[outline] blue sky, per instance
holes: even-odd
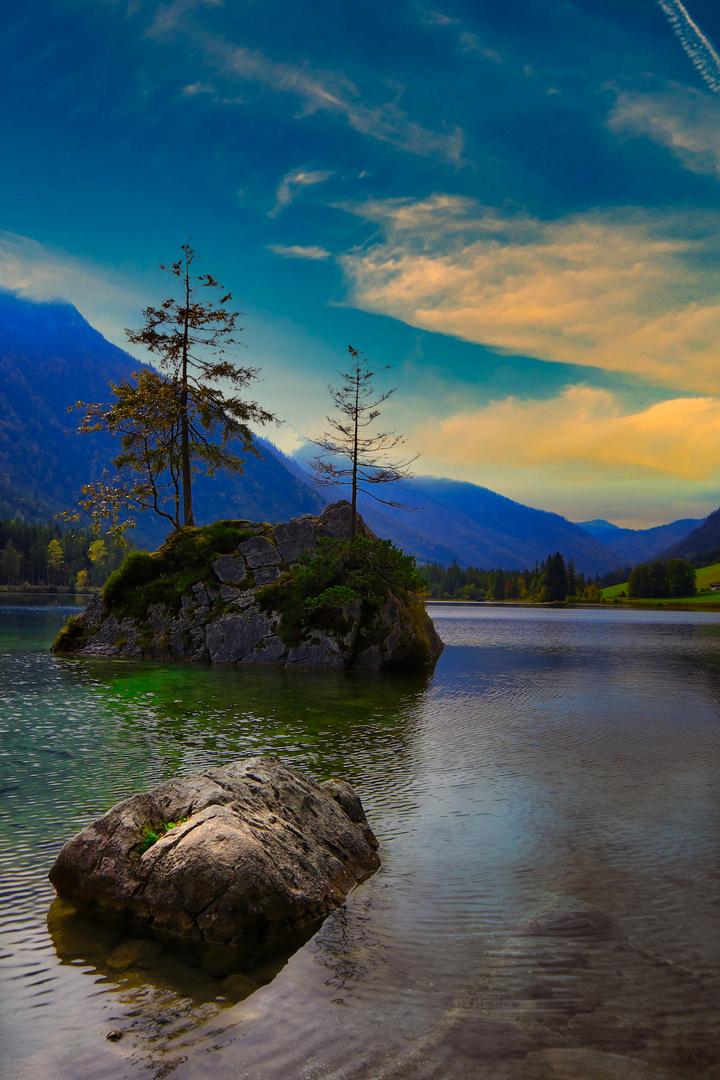
[[[720,504],[720,117],[720,8],[706,0],[534,0],[434,3],[279,0],[29,0],[7,8],[1,39],[0,285],[39,299],[65,297],[112,340],[124,346],[123,327],[141,325],[143,307],[167,296],[169,279],[158,270],[191,234],[203,269],[221,279],[246,313],[242,361],[263,368],[258,398],[289,423],[270,436],[287,450],[320,431],[329,406],[326,385],[344,365],[348,343],[393,369],[388,377],[398,388],[386,416],[422,454],[417,472],[467,479],[575,520],[597,517],[639,526],[708,513]]]

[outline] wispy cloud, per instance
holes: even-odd
[[[458,24],[460,20],[437,10],[430,10],[422,13],[422,21],[430,25],[454,25]]]
[[[589,480],[599,471],[638,477],[656,476],[681,478],[688,481],[713,481],[720,475],[720,400],[715,397],[682,398],[663,401],[641,411],[628,412],[617,397],[606,390],[576,384],[550,401],[525,401],[510,397],[478,410],[461,412],[445,419],[425,422],[414,437],[428,455],[449,465],[482,466],[492,465],[534,467],[570,464],[575,474],[584,469]]]
[[[446,133],[432,131],[411,120],[393,101],[371,107],[363,101],[360,91],[348,77],[341,73],[316,69],[308,65],[298,65],[273,61],[260,51],[235,45],[217,36],[196,33],[193,40],[202,47],[206,62],[214,65],[225,78],[259,83],[276,91],[293,94],[303,102],[299,118],[320,112],[342,117],[356,131],[420,156],[436,157],[461,165],[464,140],[463,132],[456,126]]]
[[[334,175],[334,170],[309,170],[302,168],[297,168],[288,172],[283,178],[278,186],[276,194],[276,202],[274,208],[269,212],[269,216],[274,217],[293,200],[298,193],[305,188],[327,181]]]
[[[35,301],[64,301],[73,304],[88,321],[108,338],[121,346],[125,344],[124,327],[135,323],[149,299],[116,271],[77,258],[64,251],[51,248],[30,238],[0,230],[0,287],[10,290]]]
[[[216,92],[212,84],[204,82],[198,82],[184,86],[181,91],[184,96],[194,96],[206,94],[215,94]]]
[[[497,63],[502,63],[504,58],[495,50],[481,45],[477,35],[471,32],[465,31],[459,35],[458,41],[461,51],[482,56]]]
[[[318,246],[310,246],[270,244],[267,249],[281,256],[289,258],[298,258],[312,260],[324,260],[332,257],[330,252],[323,248]]]
[[[709,88],[716,93],[720,93],[720,56],[709,39],[691,17],[681,0],[656,0],[665,14],[675,34],[687,55]]]
[[[343,118],[355,131],[420,156],[435,157],[458,165],[463,163],[464,134],[458,126],[439,132],[426,128],[411,119],[394,101],[373,105],[366,104],[359,89],[345,73],[313,67],[310,63],[276,62],[259,49],[251,49],[233,42],[220,34],[204,31],[198,17],[199,9],[223,6],[223,0],[174,0],[159,8],[146,35],[157,40],[176,40],[180,34],[189,39],[202,56],[205,69],[230,82],[242,81],[260,84],[277,92],[292,94],[301,100],[300,118],[323,112]],[[202,92],[208,83],[198,82],[185,86],[184,93]],[[435,22],[445,22],[446,16],[434,11]],[[235,102],[239,99],[227,96],[217,101]]]
[[[347,208],[378,225],[385,236],[374,244],[340,257],[350,286],[350,300],[361,309],[395,317],[410,325],[480,343],[502,352],[635,374],[661,384],[712,394],[720,389],[717,342],[720,338],[720,215],[708,212],[669,213],[618,209],[545,222],[525,215],[509,216],[457,196],[437,195],[425,200],[384,200]]]
[[[154,18],[147,32],[149,37],[163,37],[185,29],[189,19],[199,9],[204,8],[223,7],[223,0],[172,0],[172,2],[159,5]]]
[[[667,91],[655,93],[621,93],[607,121],[608,128],[617,132],[647,137],[670,149],[688,169],[697,173],[720,176],[720,102],[700,90],[674,86]]]

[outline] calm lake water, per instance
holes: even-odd
[[[58,604],[4,603],[0,614],[0,1073],[15,1080],[191,1080],[498,1080],[720,1077],[720,613],[433,607],[431,611],[447,647],[432,675],[277,672],[163,664],[68,660],[52,657],[46,649],[71,609]],[[54,898],[45,876],[63,841],[120,799],[169,777],[256,753],[269,753],[319,779],[339,775],[356,786],[381,845],[383,867],[295,953],[230,979],[191,967],[160,948],[83,920]],[[105,1040],[113,1029],[124,1032],[118,1043]]]

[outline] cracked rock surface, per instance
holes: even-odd
[[[375,611],[364,610],[358,601],[341,608],[344,631],[306,627],[300,641],[283,634],[280,613],[264,610],[256,597],[263,587],[279,580],[302,554],[312,554],[322,537],[341,539],[350,535],[351,507],[344,499],[327,507],[319,517],[308,515],[272,526],[261,523],[241,522],[253,535],[243,541],[233,553],[222,555],[212,562],[212,579],[192,584],[180,598],[179,608],[157,603],[150,605],[145,619],[118,618],[98,594],[74,621],[81,634],[76,643],[56,650],[81,656],[206,661],[229,664],[269,664],[290,667],[320,667],[341,668],[352,665],[375,668],[407,664],[418,665],[434,663],[444,647],[419,597],[411,605],[391,594]],[[358,517],[358,536],[376,537]]]
[[[168,780],[147,794],[139,794],[120,803],[64,845],[49,875],[58,895],[84,909],[106,917],[136,922],[158,931],[198,941],[239,946],[303,926],[339,907],[356,883],[379,868],[378,843],[367,823],[360,799],[346,782],[333,780],[317,783],[269,758],[254,757],[187,777]],[[146,827],[154,831],[187,817],[141,854]]]

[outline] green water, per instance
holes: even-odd
[[[433,673],[373,675],[74,660],[51,657],[46,648],[70,611],[57,604],[6,603],[0,607],[0,1026],[2,1074],[17,1080],[166,1077],[461,1080],[529,1080],[545,1075],[538,1054],[581,1050],[600,1077],[618,1054],[680,1080],[720,1076],[720,866],[720,614],[433,608],[446,649]],[[305,944],[259,958],[252,969],[238,976],[192,966],[172,952],[81,919],[55,900],[45,875],[63,841],[121,798],[170,777],[256,753],[269,754],[320,779],[338,775],[356,786],[381,845],[383,865]]]

